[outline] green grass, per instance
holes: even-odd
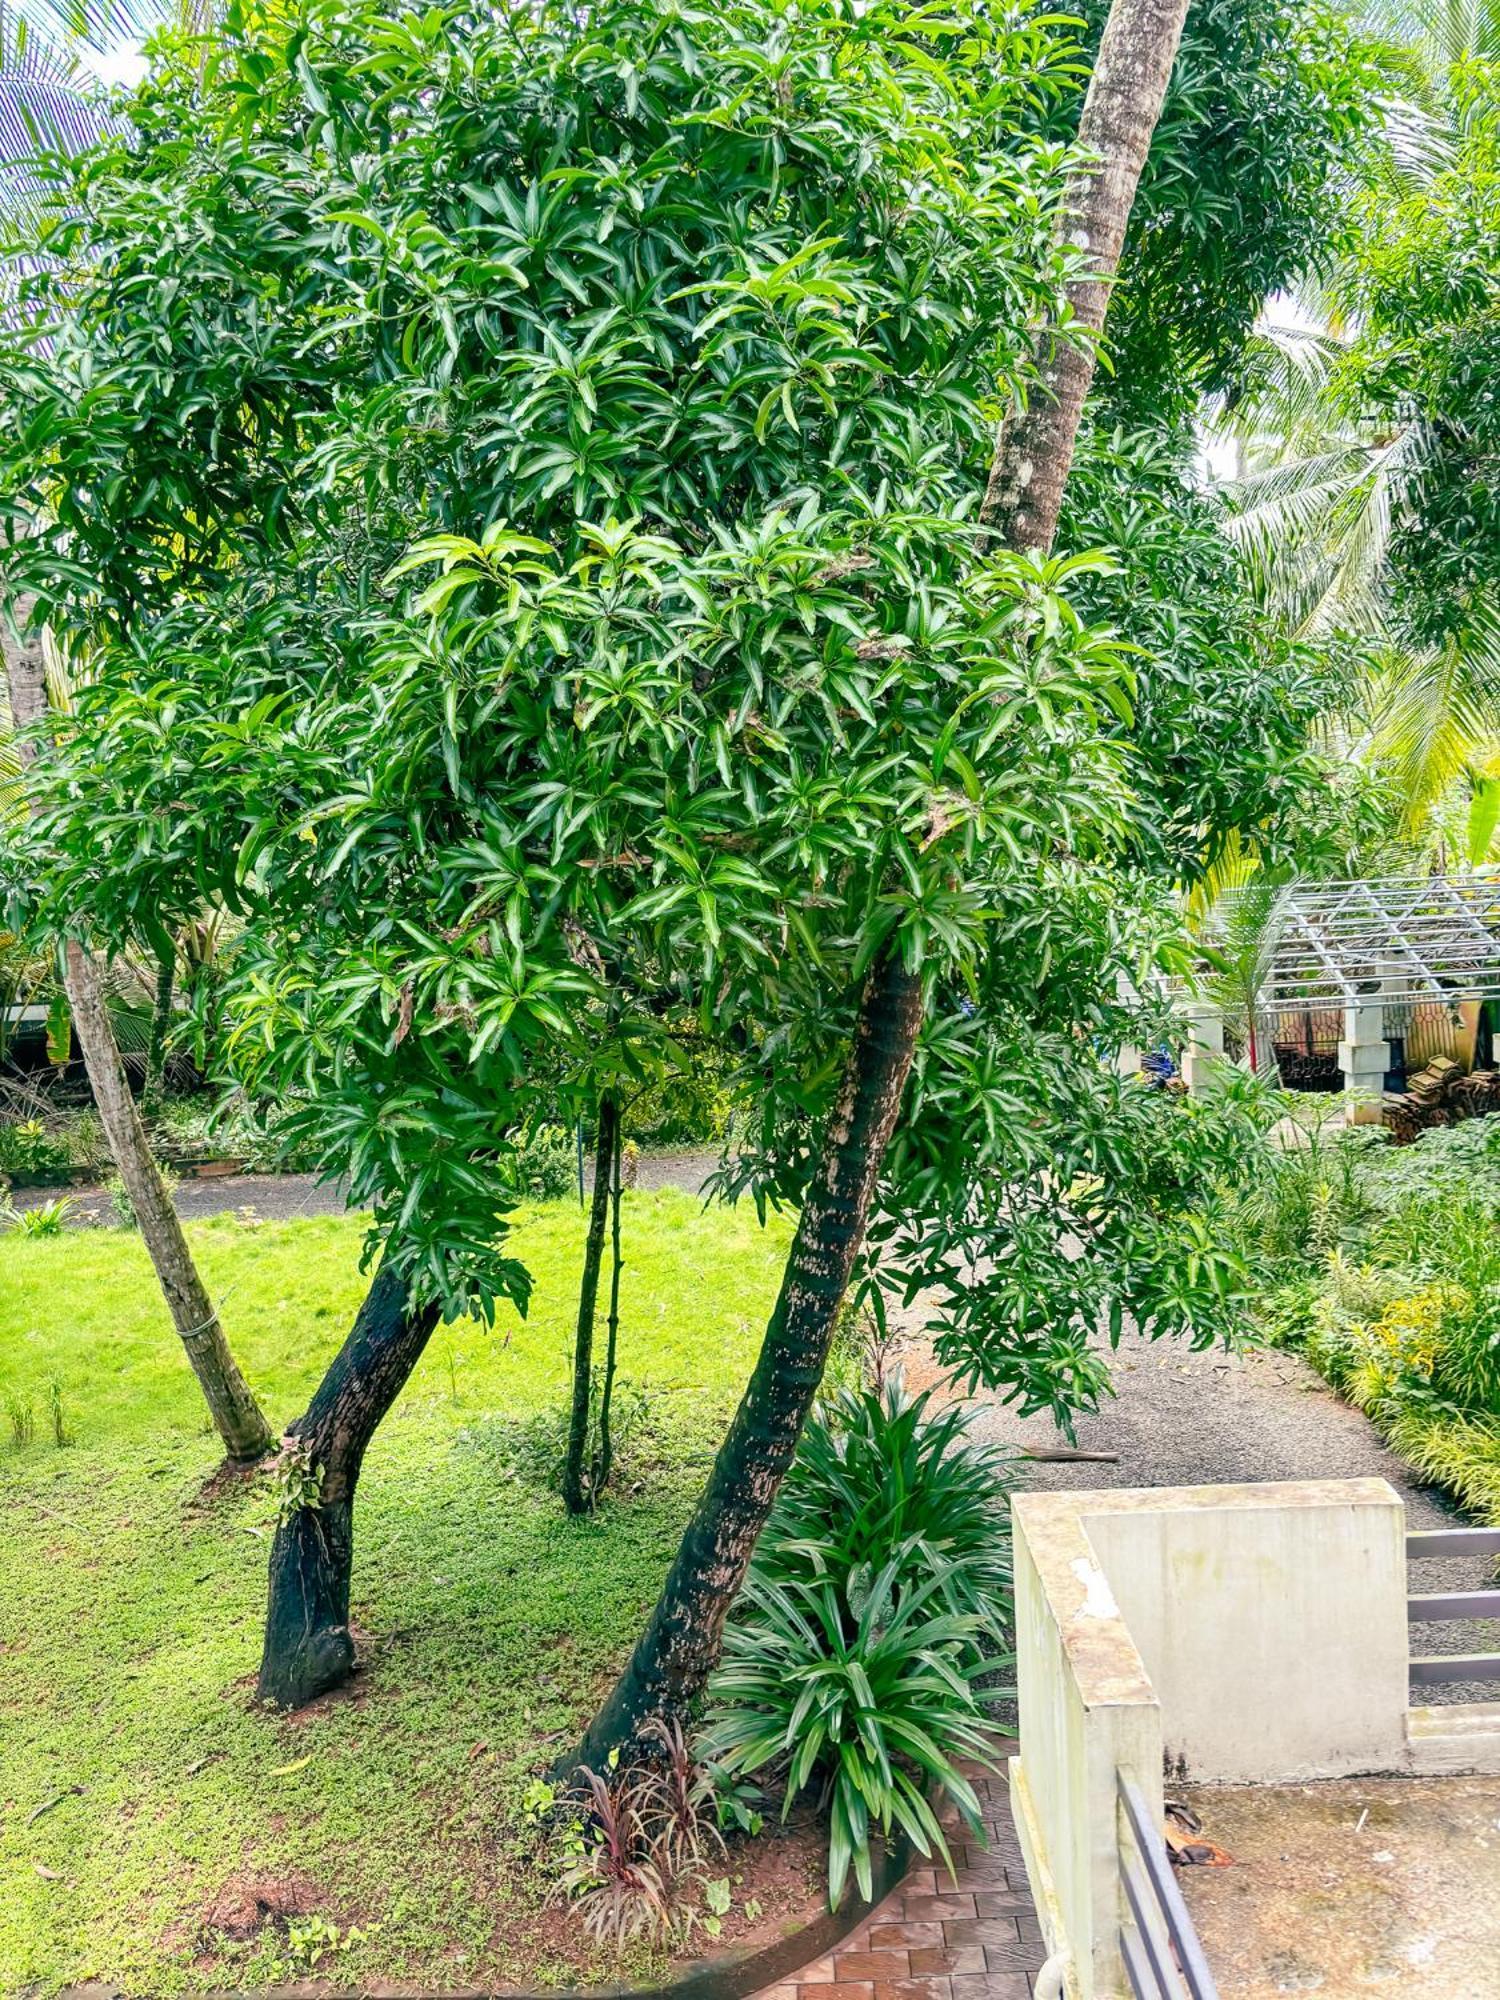
[[[204,1925],[225,1885],[272,1879],[295,1889],[300,1906],[372,1934],[317,1975],[447,1985],[566,1982],[589,1970],[541,1903],[548,1882],[523,1856],[520,1792],[588,1712],[652,1602],[707,1460],[752,1359],[784,1255],[785,1229],[665,1192],[627,1195],[621,1371],[650,1392],[657,1443],[594,1521],[567,1523],[555,1496],[516,1477],[499,1445],[508,1420],[558,1408],[564,1395],[582,1218],[575,1203],[531,1210],[515,1238],[538,1283],[529,1320],[443,1328],[368,1455],[358,1499],[353,1617],[371,1664],[351,1693],[288,1721],[254,1703],[270,1514],[263,1481],[206,1503],[199,1496],[218,1454],[138,1239],[112,1230],[0,1243],[0,1995],[41,1994],[94,1977],[162,1996],[298,1976],[281,1926],[237,1946]],[[297,1415],[362,1296],[359,1221],[321,1218],[253,1228],[227,1217],[189,1231],[237,1353],[276,1426]],[[12,1444],[6,1397],[35,1406],[35,1440]],[[47,1407],[54,1380],[77,1443],[55,1448]]]

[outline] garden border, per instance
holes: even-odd
[[[550,1988],[533,1994],[529,1989],[474,1987],[423,1990],[401,1985],[370,1985],[340,1989],[318,1979],[255,1989],[220,1989],[205,1993],[201,2000],[741,2000],[788,1980],[790,1976],[822,1958],[866,1922],[905,1880],[914,1855],[907,1840],[898,1840],[875,1856],[871,1899],[856,1898],[838,1912],[825,1911],[796,1932],[741,1957],[725,1957],[691,1969],[676,1978],[654,1986],[619,1984],[586,1988]],[[128,2000],[124,1989],[106,1981],[63,1988],[57,2000]]]

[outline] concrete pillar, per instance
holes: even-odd
[[[1188,1004],[1183,1015],[1186,1034],[1182,1059],[1182,1073],[1189,1095],[1201,1095],[1206,1092],[1214,1065],[1224,1058],[1224,1031],[1221,1010],[1212,1002],[1200,1000]]]
[[[1344,1033],[1338,1049],[1338,1064],[1343,1073],[1346,1098],[1346,1121],[1350,1124],[1380,1123],[1384,1093],[1384,1079],[1389,1066],[1389,1047],[1384,1035],[1384,1005],[1382,997],[1372,995],[1344,1009]]]

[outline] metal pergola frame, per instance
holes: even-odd
[[[1279,893],[1265,929],[1256,976],[1256,1013],[1269,1017],[1313,1011],[1426,1000],[1448,1004],[1500,997],[1500,880],[1481,877],[1407,876],[1291,885]]]

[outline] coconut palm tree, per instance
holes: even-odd
[[[1391,37],[1392,102],[1374,174],[1350,201],[1364,239],[1298,301],[1274,301],[1256,344],[1254,367],[1224,425],[1237,446],[1237,476],[1227,484],[1233,531],[1244,548],[1263,603],[1284,628],[1303,637],[1345,631],[1363,638],[1371,665],[1358,712],[1347,720],[1355,753],[1389,759],[1400,773],[1413,823],[1444,824],[1457,796],[1471,807],[1463,844],[1474,859],[1483,859],[1500,815],[1500,596],[1492,579],[1467,590],[1461,616],[1423,627],[1404,615],[1392,555],[1421,528],[1455,461],[1484,460],[1491,480],[1500,472],[1460,403],[1418,394],[1399,372],[1376,367],[1385,250],[1403,228],[1428,232],[1433,213],[1483,184],[1482,164],[1495,146],[1493,98],[1474,86],[1475,64],[1500,58],[1500,0],[1378,0],[1373,22]]]

